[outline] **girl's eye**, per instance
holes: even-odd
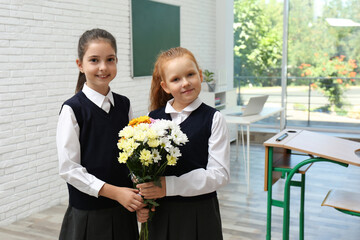
[[[94,63],[98,61],[97,59],[90,59],[90,62],[94,62]]]
[[[117,60],[114,58],[109,58],[108,61],[111,62],[115,62]]]
[[[174,82],[179,81],[179,78],[174,78],[172,81]]]
[[[189,73],[188,76],[190,77],[196,75],[193,73]]]

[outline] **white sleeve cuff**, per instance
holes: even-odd
[[[175,193],[175,180],[176,176],[167,176],[165,177],[166,185],[166,196],[170,196],[179,195]]]
[[[89,195],[93,196],[98,198],[99,196],[99,192],[105,183],[105,182],[99,179],[95,179],[93,183],[89,187]]]

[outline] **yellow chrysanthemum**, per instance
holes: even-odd
[[[160,142],[159,140],[155,139],[149,139],[147,143],[149,147],[154,148],[159,146]]]
[[[168,155],[166,156],[167,160],[167,165],[174,166],[175,166],[177,162],[177,158],[174,156]]]
[[[153,163],[152,158],[151,151],[147,150],[148,149],[145,149],[141,150],[139,159],[141,160],[142,165],[147,166],[148,166]]]
[[[146,131],[144,131],[140,129],[135,129],[134,135],[133,137],[135,141],[143,142],[145,140],[146,136]]]
[[[127,139],[127,138],[131,138],[132,137],[134,133],[134,129],[131,127],[125,127],[124,129],[119,132],[119,137],[123,137]]]
[[[135,126],[141,123],[145,123],[150,124],[151,122],[150,117],[146,116],[141,116],[137,118],[131,120],[128,125],[131,126]]]
[[[133,138],[131,138],[124,142],[123,150],[128,153],[129,157],[133,152],[140,144],[136,142],[135,142]]]
[[[126,140],[124,138],[120,138],[122,139],[119,139],[117,145],[120,150],[123,150],[126,143]]]
[[[123,152],[120,152],[119,154],[119,158],[118,159],[119,163],[126,163],[126,162],[128,158],[128,157],[127,153]]]
[[[153,139],[158,138],[158,134],[157,133],[154,129],[150,128],[148,128],[146,134],[148,139]]]

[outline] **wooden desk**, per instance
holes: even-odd
[[[360,217],[360,193],[352,192],[341,190],[330,190],[321,205],[323,206],[327,206],[332,207],[344,213]]]
[[[283,111],[285,109],[280,107],[276,108],[269,108],[267,107],[262,110],[259,114],[247,116],[237,116],[227,115],[238,112],[241,112],[241,106],[237,107],[231,108],[221,111],[224,115],[227,123],[235,124],[241,128],[242,145],[243,151],[243,156],[248,190],[249,190],[250,180],[250,126],[251,124],[264,119],[272,116]],[[243,126],[246,126],[247,136],[246,143],[245,145]],[[236,134],[236,148],[237,152],[236,153],[238,157],[238,144],[239,140],[238,138],[238,134]]]
[[[323,161],[335,163],[345,166],[351,165],[360,166],[360,143],[304,130],[285,129],[268,140],[264,143],[265,149],[265,170],[264,189],[268,191],[267,224],[267,239],[271,240],[271,206],[284,207],[283,216],[283,239],[289,240],[289,221],[290,213],[289,209],[290,191],[290,186],[300,186],[302,190],[301,194],[300,219],[300,239],[304,238],[303,225],[304,217],[303,206],[305,190],[305,174],[307,165]],[[280,201],[272,199],[272,185],[281,177],[275,172],[288,168],[284,189],[284,200]],[[285,156],[291,154],[291,151],[296,151],[308,155],[307,159],[299,161],[291,166],[291,161],[284,161],[286,166],[280,166],[277,156],[279,152]],[[295,173],[302,173],[302,182],[297,182],[291,180]],[[286,133],[287,137],[280,141],[275,140]]]

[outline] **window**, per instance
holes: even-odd
[[[283,1],[275,0],[235,0],[234,5],[234,68],[235,84],[238,94],[238,104],[246,103],[249,97],[266,93],[270,95],[268,105],[280,106],[283,96],[286,109],[286,127],[294,127],[320,129],[327,131],[360,132],[360,69],[359,65],[360,57],[360,6],[357,0],[287,0]],[[275,125],[274,119],[264,123],[270,126]],[[283,48],[283,39],[285,39],[287,47]],[[284,9],[287,17],[283,18]],[[285,34],[283,34],[283,26],[285,26]],[[282,92],[282,87],[287,90]],[[287,60],[284,64],[281,60]]]

